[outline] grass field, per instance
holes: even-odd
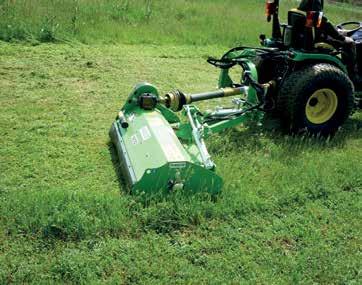
[[[118,46],[85,46],[43,45],[36,47],[2,44],[0,48],[1,53],[0,128],[0,222],[0,283],[47,282],[53,280],[80,283],[97,282],[124,283],[178,283],[259,283],[270,284],[293,283],[358,284],[361,279],[361,200],[362,114],[357,112],[334,140],[327,142],[268,133],[258,130],[233,130],[223,137],[209,139],[210,150],[226,183],[221,197],[214,203],[206,197],[173,197],[146,207],[120,189],[117,174],[111,159],[109,141],[107,133],[117,111],[135,82],[145,80],[153,82],[164,92],[175,87],[190,91],[207,90],[214,87],[217,77],[217,71],[204,63],[203,57],[207,54],[220,54],[222,50],[216,47],[166,47],[122,45]]]
[[[245,30],[241,25],[222,35],[213,21],[198,17],[168,36],[165,29],[156,34],[154,28],[161,23],[135,27],[139,33],[127,40],[115,30],[119,38],[113,39],[101,23],[93,29],[81,30],[74,36],[56,36],[72,44],[44,44],[32,46],[33,42],[20,44],[0,42],[0,284],[287,284],[361,284],[361,248],[362,134],[362,112],[356,112],[333,140],[324,141],[303,137],[291,137],[259,128],[251,130],[239,128],[209,139],[207,143],[225,184],[222,193],[215,202],[205,195],[169,197],[146,206],[136,197],[127,194],[120,183],[112,148],[109,142],[108,131],[117,111],[136,82],[149,80],[163,92],[177,88],[189,92],[209,90],[216,87],[218,70],[206,64],[204,59],[209,55],[218,56],[233,42],[255,43],[256,31],[267,32],[265,23],[256,24],[264,16],[255,10],[252,27],[248,28],[244,37],[238,37]],[[360,10],[349,12],[328,6],[335,22],[362,15]],[[196,15],[201,15],[199,8],[209,4],[205,1],[176,1],[175,8],[183,10],[183,2],[195,7]],[[214,1],[207,13],[216,15],[223,2]],[[233,22],[242,12],[232,11]],[[245,11],[251,12],[249,5],[252,1],[245,1]],[[80,44],[94,40],[94,45]],[[211,103],[203,103],[201,107],[209,107]],[[151,44],[159,40],[163,45]],[[204,45],[216,41],[218,45]],[[4,5],[13,1],[0,1]],[[118,42],[112,46],[104,43]],[[55,5],[60,1],[49,1]]]
[[[160,0],[68,0],[0,0],[0,40],[11,41],[28,41],[32,43],[55,41],[65,42],[100,43],[159,44],[223,45],[228,46],[249,43],[256,44],[261,30],[266,30],[269,25],[265,22],[264,7],[265,0],[199,0],[195,1],[185,0],[172,0],[172,5],[164,4],[167,2]],[[328,5],[325,10],[328,16],[336,23],[346,20],[357,20],[362,18],[362,6],[344,6]],[[298,5],[296,0],[282,0],[281,15],[286,15],[287,10]]]

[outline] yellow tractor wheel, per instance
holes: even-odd
[[[292,73],[286,78],[281,87],[278,96],[278,110],[285,126],[289,130],[293,132],[306,132],[313,135],[319,135],[326,136],[333,135],[347,119],[353,110],[354,104],[353,85],[346,73],[337,67],[326,63],[321,63],[313,65],[308,65]]]
[[[310,96],[308,100],[305,108],[306,116],[309,121],[314,124],[323,124],[329,121],[337,111],[338,103],[338,98],[335,92],[332,89],[327,88],[323,89],[320,89],[316,91]]]

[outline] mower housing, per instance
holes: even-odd
[[[222,180],[212,169],[207,169],[203,163],[199,150],[192,141],[181,141],[176,135],[175,130],[179,123],[178,117],[160,105],[153,109],[147,110],[140,108],[138,102],[141,94],[150,94],[157,98],[159,93],[152,85],[143,83],[136,86],[110,129],[110,138],[116,148],[122,173],[131,192],[136,194],[157,195],[181,190],[185,193],[206,192],[217,195],[222,186]]]

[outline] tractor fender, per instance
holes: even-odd
[[[348,73],[346,67],[339,58],[336,57],[331,55],[316,53],[293,52],[293,54],[292,61],[296,62],[299,65],[304,65],[309,64],[307,65],[314,64],[323,63],[327,63],[335,66],[342,70],[343,72]]]

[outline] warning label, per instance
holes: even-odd
[[[143,141],[145,141],[151,138],[151,134],[149,128],[146,126],[142,127],[139,131],[139,132]]]
[[[139,138],[138,140],[137,134],[135,134],[131,136],[131,141],[133,145],[137,145],[139,142]]]

